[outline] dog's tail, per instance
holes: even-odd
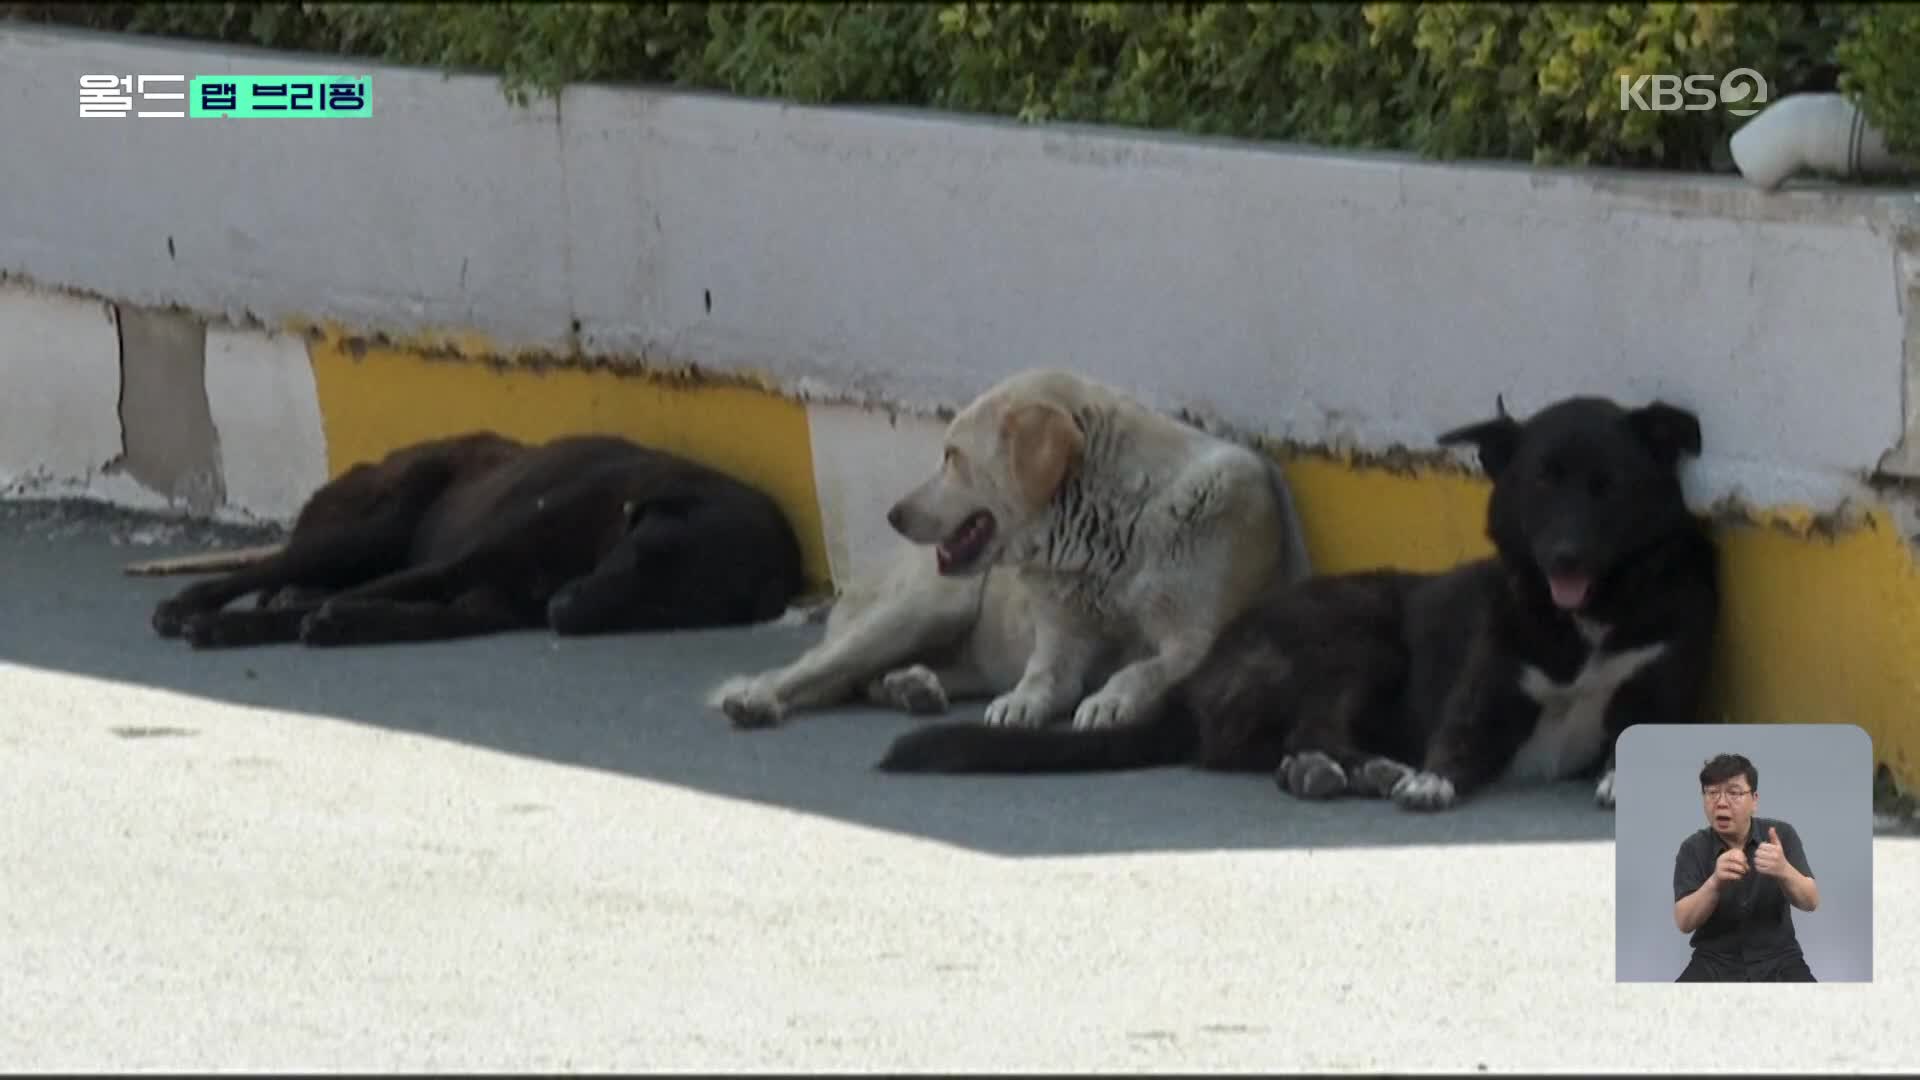
[[[278,554],[285,547],[284,543],[271,543],[244,548],[200,553],[135,562],[123,565],[123,573],[132,576],[164,576],[229,572],[254,566]]]
[[[977,722],[945,722],[926,725],[897,738],[875,768],[885,772],[946,773],[1043,773],[1117,771],[1173,765],[1190,759],[1198,742],[1194,726],[1186,711],[1171,701],[1156,719],[1093,730],[996,727]]]

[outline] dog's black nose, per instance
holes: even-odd
[[[887,512],[886,519],[890,526],[897,531],[902,529],[905,515],[901,506],[896,505]]]
[[[1550,549],[1547,555],[1545,568],[1549,574],[1573,574],[1579,572],[1582,562],[1580,550],[1572,545],[1560,545]]]

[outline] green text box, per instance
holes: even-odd
[[[189,116],[195,118],[361,118],[371,117],[371,89],[369,76],[297,75],[236,75],[214,76],[203,75],[192,78],[189,93]]]

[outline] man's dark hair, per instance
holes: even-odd
[[[1722,753],[1705,762],[1699,774],[1700,785],[1703,790],[1710,786],[1724,782],[1738,776],[1744,776],[1750,789],[1758,791],[1758,773],[1751,761],[1743,755]]]

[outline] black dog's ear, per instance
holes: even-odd
[[[1628,413],[1628,422],[1638,438],[1644,443],[1663,466],[1672,468],[1682,454],[1697,456],[1702,452],[1702,435],[1698,418],[1691,411],[1656,401]]]
[[[1505,409],[1503,396],[1496,396],[1496,418],[1448,431],[1438,437],[1440,445],[1471,443],[1477,448],[1479,460],[1486,474],[1490,477],[1499,474],[1512,460],[1519,441],[1521,426]]]

